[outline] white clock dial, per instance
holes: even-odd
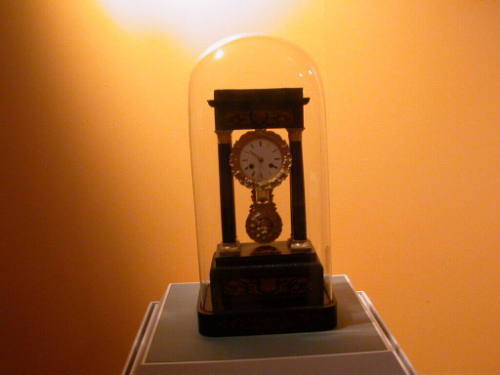
[[[230,160],[230,165],[234,176],[245,186],[252,189],[258,188],[266,190],[271,189],[279,185],[287,176],[290,170],[291,164],[291,156],[289,148],[286,142],[276,133],[263,129],[260,129],[244,133],[235,143],[231,151]]]
[[[282,166],[283,158],[280,150],[278,146],[270,140],[263,138],[257,138],[246,144],[241,150],[239,163],[244,175],[256,182],[259,182],[272,179],[274,177],[280,172]]]

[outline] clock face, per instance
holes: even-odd
[[[231,156],[231,165],[234,176],[244,185],[251,188],[271,188],[278,185],[286,177],[289,172],[290,166],[290,154],[288,146],[284,140],[276,133],[264,130],[257,130],[246,133],[235,143]]]
[[[244,175],[256,182],[261,182],[265,180],[269,180],[276,176],[280,171],[282,164],[283,156],[278,145],[266,138],[257,138],[247,143],[242,149],[239,157],[240,167],[243,171]]]

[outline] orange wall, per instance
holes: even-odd
[[[1,109],[0,113],[1,183],[0,245],[2,250],[0,316],[0,374],[117,374],[121,369],[148,301],[159,299],[168,283],[197,280],[197,269],[187,127],[187,83],[200,46],[164,29],[132,30],[98,2],[90,0],[32,1],[3,2],[0,53]],[[336,273],[348,273],[357,289],[366,290],[421,375],[498,374],[499,334],[491,329],[498,314],[498,195],[497,162],[500,6],[493,0],[351,2],[299,0],[285,13],[271,8],[277,1],[268,1],[272,17],[253,30],[236,22],[220,29],[199,29],[209,42],[231,33],[260,30],[294,41],[314,56],[324,77],[328,113],[334,267]]]

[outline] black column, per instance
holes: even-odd
[[[233,180],[229,161],[231,149],[231,143],[218,143],[219,169],[220,202],[221,206],[222,242],[225,243],[235,243],[236,241],[235,206],[234,201],[234,191]]]
[[[305,200],[304,177],[303,166],[302,145],[300,140],[290,140],[290,149],[292,157],[292,162],[290,180],[291,219],[292,235],[292,240],[307,240],[306,218],[305,205]]]

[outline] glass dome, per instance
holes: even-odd
[[[287,310],[318,309],[328,323],[311,330],[330,329],[334,325],[335,301],[327,275],[331,273],[330,234],[325,115],[321,81],[316,66],[304,51],[287,41],[263,35],[236,36],[219,42],[204,53],[192,72],[189,89],[190,141],[200,279],[199,321],[201,334],[213,335],[272,333],[310,330],[296,326],[297,318]],[[261,326],[254,328],[237,327],[235,322],[256,318],[269,321],[285,320],[291,315],[289,327],[285,322],[280,329]]]

